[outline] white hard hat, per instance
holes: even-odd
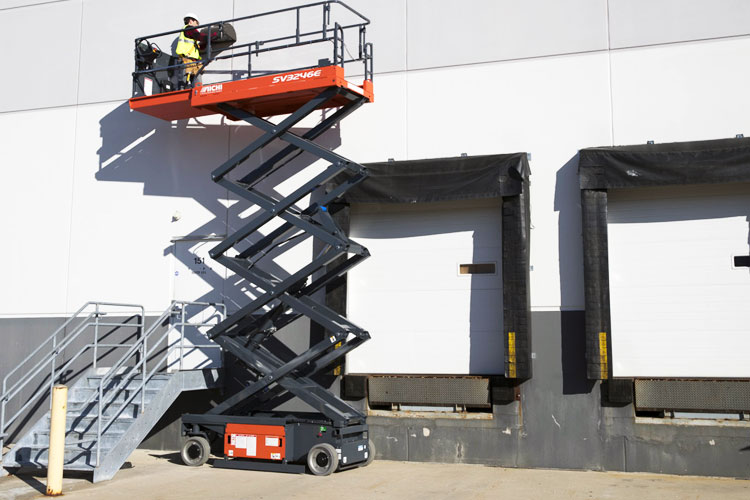
[[[183,19],[186,24],[188,22],[186,21],[190,18],[195,19],[197,22],[198,20],[197,16],[195,13],[189,12],[185,14]]]

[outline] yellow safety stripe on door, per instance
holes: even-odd
[[[608,365],[607,342],[607,332],[599,332],[599,345],[600,367],[600,378],[603,380],[608,379]]]
[[[515,332],[508,332],[508,378],[516,378],[517,371],[516,344],[516,336]]]

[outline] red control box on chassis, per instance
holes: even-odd
[[[224,452],[225,456],[235,458],[240,457],[273,460],[281,460],[285,458],[285,426],[237,424],[227,423],[225,429]]]

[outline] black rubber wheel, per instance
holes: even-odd
[[[190,436],[185,440],[180,453],[181,458],[184,464],[188,466],[197,467],[206,463],[210,455],[210,446],[208,440],[202,436]]]
[[[368,440],[368,456],[364,462],[362,463],[362,467],[365,467],[369,465],[374,461],[376,450],[372,440]]]
[[[311,448],[307,456],[307,465],[312,474],[319,476],[325,476],[329,475],[337,469],[339,464],[338,455],[335,448],[331,444],[325,443],[319,443]]]

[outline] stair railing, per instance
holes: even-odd
[[[200,327],[216,325],[214,320],[222,321],[226,316],[226,306],[220,303],[172,301],[169,306],[148,328],[137,342],[102,376],[96,393],[86,400],[81,406],[85,407],[95,399],[97,408],[96,459],[96,466],[100,466],[102,435],[133,400],[140,395],[139,413],[144,413],[146,406],[146,384],[158,373],[166,370],[170,364],[166,363],[173,347],[179,349],[179,367],[183,368],[184,348],[184,326]],[[133,380],[136,373],[141,375],[137,388],[124,400],[119,410],[115,412],[107,419],[103,409]],[[217,312],[204,321],[197,323],[187,322],[186,311],[189,306],[213,307]],[[161,356],[154,361],[154,356],[168,337],[172,326],[179,326],[181,332],[179,344],[171,346],[168,343]],[[135,368],[136,372],[131,371],[132,377],[124,377],[111,387],[107,387],[108,383],[123,370]],[[153,341],[149,341],[154,334],[169,318],[170,326]],[[208,344],[190,344],[191,348],[221,348],[216,343]],[[76,443],[91,442],[93,439],[77,441]],[[151,359],[152,369],[148,369],[148,360]],[[180,321],[176,322],[170,320],[179,316]],[[125,364],[132,360],[131,367]]]
[[[136,328],[136,334],[142,338],[145,316],[144,306],[135,304],[91,301],[82,306],[31,353],[3,378],[0,396],[0,453],[3,446],[4,440],[8,435],[8,429],[32,404],[38,404],[49,394],[52,387],[67,374],[67,369],[89,349],[94,353],[90,365],[96,369],[100,347],[111,349],[129,347],[134,344],[104,344],[99,341],[100,327],[123,328]],[[40,385],[19,409],[6,418],[7,404],[39,375],[49,369],[49,387],[45,384]],[[64,351],[83,335],[93,326],[93,340],[79,349],[73,357],[65,362]],[[102,321],[102,318],[115,312],[120,315],[129,314],[125,321]],[[17,372],[21,377],[13,383],[9,383]],[[139,318],[136,323],[130,322],[133,317]],[[61,358],[64,364],[58,368]],[[134,310],[139,314],[132,314]]]

